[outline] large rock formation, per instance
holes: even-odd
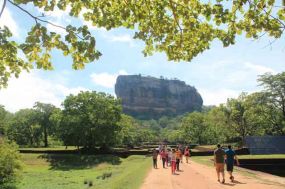
[[[182,114],[188,112],[196,111],[200,111],[202,107],[203,101],[200,95],[194,87],[185,84],[185,82],[177,80],[159,79],[152,77],[144,77],[140,75],[121,75],[123,76],[118,76],[115,87],[115,92],[118,98],[121,98],[123,107],[123,112],[125,113],[141,119],[158,118],[163,115],[170,116]]]

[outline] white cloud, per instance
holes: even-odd
[[[6,6],[4,10],[4,11],[1,17],[0,18],[0,26],[3,27],[3,26],[7,26],[15,37],[19,37],[19,31],[20,31],[18,26],[10,11]]]
[[[128,43],[130,47],[135,47],[136,45],[134,40],[132,36],[129,34],[116,35],[108,33],[104,33],[103,36],[105,38],[109,41],[112,42],[117,42]]]
[[[110,74],[106,72],[100,73],[95,73],[91,74],[92,81],[97,85],[102,86],[106,88],[114,88],[114,86],[116,82],[117,77],[120,75],[125,75],[128,73],[124,70],[120,70],[119,72],[114,74]]]
[[[121,35],[115,36],[117,35],[111,35],[109,36],[109,40],[113,42],[125,42],[129,43],[132,42],[133,39],[132,38],[129,34],[123,34],[125,35]]]
[[[86,91],[87,89],[80,87],[69,88],[62,84],[60,82],[56,83],[52,81],[41,78],[37,72],[33,72],[29,73],[23,72],[18,79],[14,78],[10,80],[6,89],[0,89],[0,104],[4,105],[7,110],[14,112],[20,109],[25,108],[31,108],[34,104],[34,103],[38,101],[46,103],[50,103],[60,107],[61,104],[66,96],[70,94],[76,94],[81,91]]]
[[[230,98],[237,98],[242,91],[233,90],[229,89],[222,88],[218,89],[200,89],[198,90],[201,95],[203,99],[203,104],[206,105],[218,105],[222,103],[226,103],[227,99]]]
[[[258,76],[267,72],[276,73],[276,71],[270,68],[263,65],[259,65],[251,62],[245,62],[225,61],[221,61],[216,63],[214,62],[206,67],[202,67],[201,71],[204,71],[203,80],[198,82],[201,82],[199,91],[201,94],[205,105],[217,105],[221,103],[226,103],[228,98],[236,98],[242,92],[250,92],[259,91],[260,89],[258,86],[257,80]]]
[[[245,62],[244,65],[247,68],[252,70],[258,74],[258,75],[263,74],[269,72],[273,74],[274,74],[277,72],[271,68],[265,66],[254,64],[249,62]]]

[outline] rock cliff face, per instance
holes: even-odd
[[[194,87],[187,85],[183,81],[175,80],[159,79],[152,77],[145,77],[138,75],[124,75],[122,76],[118,76],[115,87],[115,92],[118,98],[121,98],[123,107],[123,112],[125,113],[141,119],[158,118],[164,115],[168,116],[172,116],[194,111],[200,111],[202,107],[203,101],[200,95]]]

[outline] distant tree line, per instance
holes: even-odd
[[[10,140],[15,142],[19,145],[33,147],[42,146],[46,147],[56,145],[71,145],[80,147],[91,148],[97,147],[104,148],[108,148],[114,146],[133,146],[142,144],[144,142],[159,142],[165,140],[174,143],[182,142],[186,143],[209,144],[221,142],[237,142],[242,144],[246,136],[255,135],[285,135],[285,72],[274,75],[270,74],[261,75],[258,80],[259,85],[263,87],[262,91],[249,94],[243,92],[236,98],[228,99],[226,103],[218,106],[205,107],[201,112],[195,112],[175,117],[170,117],[164,116],[156,120],[138,120],[130,116],[123,114],[120,100],[108,94],[95,92],[81,92],[77,95],[68,95],[62,104],[62,109],[58,108],[51,104],[36,102],[33,108],[20,110],[14,113],[7,112],[4,107],[0,105],[0,133]]]
[[[144,128],[132,117],[122,114],[122,109],[120,101],[109,94],[93,92],[81,92],[77,95],[68,95],[62,104],[62,109],[58,108],[51,104],[36,102],[33,108],[27,109],[22,109],[14,113],[7,112],[4,107],[0,105],[0,133],[11,141],[15,141],[19,145],[25,147],[45,147],[57,145],[61,145],[83,147],[89,149],[97,147],[106,149],[107,148],[120,145],[129,146],[139,145],[140,143],[154,140],[154,134],[150,129]]]

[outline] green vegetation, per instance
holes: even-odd
[[[59,137],[63,142],[66,145],[82,146],[86,148],[94,148],[96,145],[105,149],[116,144],[116,135],[120,130],[118,123],[121,119],[122,108],[119,100],[112,96],[104,93],[88,92],[81,92],[77,95],[71,95],[67,96],[63,103],[64,108],[61,114],[60,118]]]
[[[0,134],[10,140],[15,142],[22,147],[38,147],[36,151],[53,150],[63,150],[63,145],[70,146],[69,150],[81,148],[92,151],[95,149],[103,152],[112,148],[120,150],[137,146],[142,147],[147,143],[151,148],[156,147],[158,142],[164,141],[168,141],[174,144],[181,143],[190,144],[231,144],[235,147],[242,145],[246,136],[257,135],[257,136],[270,135],[284,135],[285,129],[285,93],[284,89],[285,81],[285,72],[274,75],[266,74],[259,77],[260,85],[264,86],[264,91],[251,94],[242,93],[237,99],[228,99],[227,103],[214,107],[205,108],[202,112],[194,112],[175,117],[168,117],[164,116],[157,120],[137,120],[130,116],[122,114],[122,108],[119,100],[110,95],[104,93],[90,92],[81,92],[77,95],[69,95],[64,101],[62,110],[50,104],[44,104],[39,102],[31,109],[24,109],[12,114],[5,110],[3,106],[0,106]],[[205,151],[213,149],[213,146],[199,146],[196,150]],[[39,148],[44,146],[59,146],[55,148]],[[12,153],[11,158],[17,159],[17,155]],[[197,161],[207,162],[205,158]]]
[[[238,158],[241,159],[273,159],[278,158],[285,159],[285,154],[272,154],[268,155],[238,155]],[[213,158],[213,156],[192,156],[191,159],[196,162],[202,164],[210,166],[213,166],[213,161],[211,161]]]
[[[241,159],[273,159],[278,158],[285,159],[285,154],[271,154],[269,155],[242,155],[238,156],[240,160]]]
[[[180,61],[190,61],[197,55],[210,48],[212,40],[220,40],[225,47],[235,44],[235,40],[238,35],[244,35],[248,38],[257,39],[265,34],[274,38],[280,38],[284,32],[285,26],[285,8],[273,0],[256,0],[252,1],[240,0],[231,1],[225,0],[206,1],[200,0],[178,1],[147,0],[125,1],[110,0],[106,2],[99,0],[86,1],[66,0],[4,0],[0,15],[5,8],[5,5],[13,6],[34,21],[35,25],[30,30],[27,35],[25,40],[20,40],[20,43],[13,41],[11,31],[6,27],[0,29],[0,38],[1,66],[4,68],[0,70],[0,87],[6,86],[8,79],[14,75],[17,77],[22,70],[29,70],[35,67],[41,69],[49,70],[54,69],[51,60],[51,52],[55,49],[61,51],[64,55],[73,57],[73,69],[83,69],[87,63],[93,62],[99,58],[102,54],[96,48],[96,42],[87,25],[79,26],[72,25],[64,26],[58,25],[47,20],[44,16],[49,14],[56,9],[67,11],[70,16],[74,19],[79,17],[96,27],[110,29],[122,27],[135,30],[134,38],[139,39],[145,42],[145,48],[143,52],[145,56],[151,55],[156,51],[165,52],[169,60]],[[66,32],[66,35],[48,31],[46,25],[48,23]],[[27,4],[34,9],[39,9],[44,10],[39,18],[28,11]],[[21,57],[19,52],[23,52],[25,58]]]
[[[60,189],[64,188],[73,189],[82,189],[87,188],[90,183],[94,186],[88,188],[101,189],[109,188],[120,189],[134,189],[139,188],[147,172],[151,166],[151,159],[144,156],[130,156],[125,159],[110,155],[68,155],[24,154],[22,156],[25,164],[21,182],[16,185],[20,189],[28,189],[32,188],[43,189]]]
[[[69,95],[64,101],[62,110],[50,104],[45,104],[37,102],[33,109],[23,109],[13,114],[6,111],[2,105],[0,108],[0,134],[15,142],[22,147],[63,146],[63,145],[81,147],[88,149],[100,147],[102,149],[107,150],[111,147],[130,147],[142,145],[144,143],[157,143],[165,140],[175,144],[180,143],[191,144],[236,144],[242,147],[245,136],[281,135],[285,135],[285,94],[284,90],[285,80],[285,72],[274,75],[268,74],[261,75],[258,80],[260,85],[265,87],[263,91],[250,94],[243,93],[237,98],[232,98],[222,105],[205,108],[200,112],[194,112],[174,117],[168,117],[164,116],[156,120],[137,120],[130,116],[122,114],[122,108],[119,100],[110,95],[104,93],[90,92],[82,92],[77,95]]]
[[[19,150],[27,150],[42,151],[48,151],[46,150],[59,151],[64,150],[68,151],[72,151],[77,149],[77,147],[73,146],[54,146],[50,147],[37,147],[31,148],[33,147],[27,147],[19,148]]]
[[[15,182],[20,170],[21,170],[22,165],[20,160],[20,156],[17,150],[17,146],[15,144],[2,140],[0,136],[0,139],[0,186],[1,188],[5,188],[12,187],[13,186]]]

